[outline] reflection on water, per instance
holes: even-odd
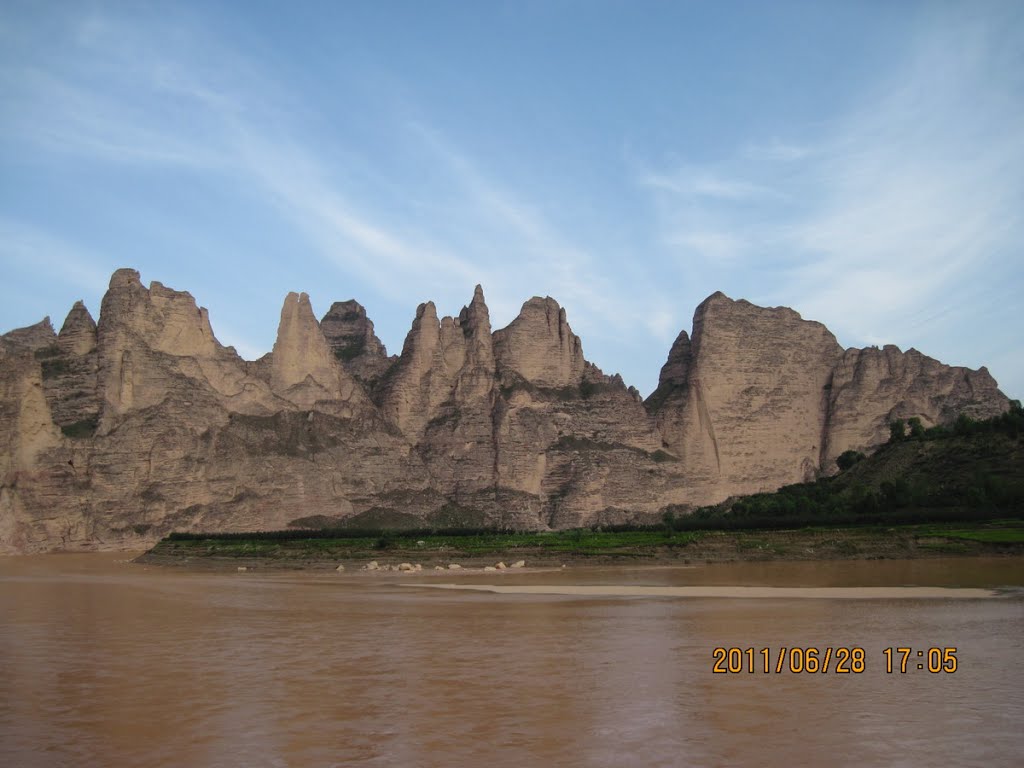
[[[373,766],[559,765],[576,766],[764,764],[787,765],[1013,765],[1024,751],[1020,725],[1024,710],[1024,600],[1016,596],[973,600],[816,600],[514,595],[397,588],[420,577],[367,577],[324,574],[192,574],[119,563],[120,554],[0,558],[0,765],[112,765],[306,766],[357,763]],[[1016,559],[946,561],[734,564],[681,569],[589,570],[502,574],[502,584],[558,584],[1003,587],[1024,585],[1024,565]],[[712,674],[712,648],[721,647],[862,646],[868,667],[863,674]],[[959,668],[955,674],[885,674],[884,647],[958,647]],[[466,583],[495,581],[492,574],[461,577]]]

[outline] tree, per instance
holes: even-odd
[[[910,436],[913,438],[921,438],[925,435],[925,430],[919,417],[913,417],[908,420],[908,424],[910,429]]]
[[[901,441],[905,438],[905,423],[903,419],[894,419],[889,423],[890,431],[889,443]]]
[[[976,422],[966,414],[961,413],[956,420],[954,424],[954,432],[958,435],[968,435],[975,431]]]
[[[861,452],[850,449],[844,452],[836,458],[837,465],[842,472],[847,470],[860,461],[864,460],[867,457]]]

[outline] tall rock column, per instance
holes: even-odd
[[[495,372],[494,355],[488,311],[481,287],[477,285],[473,298],[457,318],[448,316],[439,320],[433,301],[420,305],[404,344],[402,354],[381,385],[381,407],[386,418],[394,424],[414,443],[421,442],[430,423],[461,419],[468,409],[490,411]]]
[[[270,381],[273,391],[299,407],[310,408],[320,402],[334,401],[346,404],[339,415],[350,416],[369,405],[369,401],[362,389],[344,369],[333,353],[315,317],[307,293],[291,293],[287,295],[282,309],[278,332],[271,356]]]
[[[101,432],[108,432],[128,412],[161,404],[170,397],[184,408],[195,408],[196,396],[187,380],[194,379],[212,396],[229,381],[242,375],[241,362],[233,352],[222,347],[214,336],[206,308],[198,307],[191,294],[170,289],[155,281],[145,288],[136,269],[119,269],[113,274],[108,291],[103,298],[97,331],[98,387],[102,409]],[[235,384],[227,384],[227,389],[235,389]]]

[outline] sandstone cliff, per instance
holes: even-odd
[[[963,411],[982,418],[1008,407],[988,372],[948,367],[913,350],[843,350],[826,328],[784,308],[766,309],[716,293],[697,308],[691,335],[683,331],[672,346],[657,389],[645,402],[616,375],[607,376],[588,361],[563,309],[551,298],[531,298],[508,327],[494,331],[481,287],[457,316],[440,317],[431,301],[419,306],[399,357],[389,357],[360,304],[336,301],[318,323],[307,294],[287,294],[273,351],[250,363],[216,341],[207,312],[190,295],[153,282],[146,289],[133,269],[114,273],[97,324],[79,301],[56,335],[49,320],[0,336],[0,552],[143,546],[173,530],[238,530],[327,525],[482,524],[543,528],[656,519],[664,508],[716,502],[734,494],[772,488],[834,471],[834,458],[849,447],[865,451],[887,439],[889,418],[918,416],[926,424],[948,421]]]
[[[846,449],[869,450],[888,439],[890,419],[917,416],[927,425],[950,421],[960,413],[986,418],[1008,409],[1008,402],[986,370],[974,371],[946,366],[911,350],[903,354],[895,347],[844,350],[822,324],[805,320],[789,308],[763,308],[716,293],[695,310],[692,339],[682,332],[672,348],[656,389],[646,403],[655,416],[667,449],[680,456],[694,491],[687,497],[691,504],[713,503],[729,496],[767,490],[836,472],[835,458]]]

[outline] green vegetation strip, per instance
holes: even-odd
[[[716,550],[733,552],[744,558],[766,558],[804,556],[810,546],[825,557],[854,557],[891,548],[893,556],[914,547],[929,551],[954,553],[974,551],[966,544],[1016,548],[1024,546],[1024,520],[1011,519],[972,524],[957,523],[892,526],[866,526],[847,528],[824,526],[793,529],[738,531],[676,531],[669,528],[612,532],[581,529],[549,532],[467,531],[402,534],[383,532],[370,536],[325,536],[323,531],[310,531],[305,538],[295,531],[236,534],[174,534],[156,545],[155,554],[202,557],[241,557],[281,559],[377,558],[391,556],[426,559],[495,556],[516,559],[517,555],[540,557],[624,558],[701,556],[705,551]]]

